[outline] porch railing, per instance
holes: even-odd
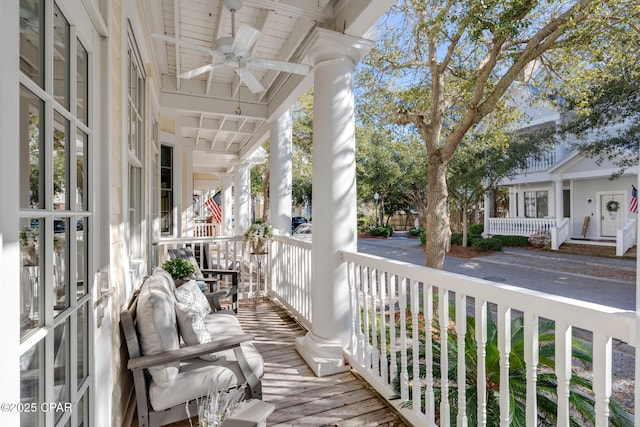
[[[485,230],[485,233],[491,235],[515,235],[527,237],[540,230],[550,230],[557,225],[557,220],[554,218],[488,218],[488,230]]]
[[[637,244],[637,234],[636,219],[632,218],[628,222],[622,229],[618,229],[616,234],[616,256],[622,256],[632,247]]]
[[[570,218],[564,218],[557,227],[552,227],[550,231],[551,231],[551,250],[558,250],[562,244],[570,238]]]
[[[384,396],[399,395],[399,400],[390,400],[413,424],[435,426],[437,410],[441,426],[450,425],[450,416],[457,419],[457,425],[467,425],[467,388],[477,386],[477,425],[485,425],[487,414],[487,353],[499,355],[499,373],[493,372],[491,378],[501,378],[488,389],[506,391],[499,394],[500,425],[510,425],[510,401],[525,402],[527,425],[538,425],[537,378],[543,370],[539,363],[539,327],[548,320],[552,321],[552,338],[546,337],[544,344],[555,346],[555,374],[557,378],[558,425],[568,426],[570,413],[569,394],[572,372],[572,336],[588,336],[592,343],[593,366],[592,371],[596,426],[608,425],[612,372],[612,342],[614,338],[635,345],[634,313],[483,280],[357,253],[341,252],[341,259],[348,265],[352,312],[352,343],[346,354],[352,367]],[[509,394],[510,354],[519,335],[523,333],[519,357],[526,362],[526,396]],[[448,325],[448,333],[442,333],[439,325]],[[468,365],[469,360],[477,360],[473,367]],[[468,330],[472,338],[465,335]]]
[[[311,260],[311,242],[304,241],[282,236],[277,236],[271,246],[271,280],[270,295],[289,310],[297,319],[301,323],[310,330],[311,327],[312,316],[311,309],[311,273],[312,269]]]

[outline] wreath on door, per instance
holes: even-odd
[[[612,200],[606,204],[606,208],[608,212],[616,212],[618,211],[620,207],[620,203],[618,201]]]

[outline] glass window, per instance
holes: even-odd
[[[40,283],[40,274],[43,258],[43,240],[41,231],[41,224],[44,224],[44,218],[24,218],[20,220],[21,226],[19,236],[22,269],[20,283],[20,314],[21,336],[25,336],[35,329],[43,324],[42,307],[42,295]]]
[[[43,89],[44,87],[44,1],[20,0],[20,70]]]
[[[87,134],[81,130],[77,130],[76,135],[75,152],[76,174],[76,211],[88,210],[87,192],[88,178],[86,171],[86,165],[88,150],[88,141],[89,139]]]
[[[34,405],[37,409],[45,401],[44,378],[44,341],[40,341],[20,356],[20,367],[21,385],[20,387],[21,403],[29,406]],[[21,411],[20,422],[21,427],[38,427],[44,425],[44,417],[45,413],[42,411]]]
[[[69,148],[69,121],[56,111],[54,113],[53,140],[53,197],[54,209],[61,210],[69,210],[68,187],[69,189],[69,161],[70,157]]]
[[[161,148],[161,168],[160,172],[161,190],[161,233],[164,235],[173,234],[173,174],[173,147],[162,145]]]
[[[55,100],[67,109],[69,109],[70,68],[70,25],[57,6],[54,6],[53,52],[53,70],[54,86],[53,90]]]
[[[69,307],[69,250],[70,235],[69,218],[54,217],[53,270],[53,290],[54,312],[58,314]]]
[[[145,82],[140,57],[135,47],[135,43],[130,37],[127,57],[128,61],[128,80],[127,84],[128,92],[128,130],[129,172],[129,257],[139,259],[143,257],[143,220],[144,214],[142,169],[144,158],[144,134],[143,130],[144,102],[144,90]]]
[[[22,85],[20,91],[21,112],[20,117],[20,159],[21,164],[20,181],[20,207],[27,209],[41,209],[45,206],[44,187],[44,134],[41,127],[44,122],[44,102]]]
[[[89,250],[86,237],[88,234],[88,218],[80,218],[76,220],[76,244],[77,250],[76,255],[77,259],[76,272],[76,295],[77,299],[82,298],[88,291],[87,283],[88,261],[88,256]]]
[[[80,121],[86,125],[88,124],[88,110],[87,106],[88,102],[88,53],[80,41],[77,41],[76,66],[76,116]]]
[[[525,211],[525,216],[529,218],[543,218],[548,216],[548,191],[528,191],[524,193]]]

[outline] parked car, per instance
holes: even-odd
[[[300,216],[295,216],[291,218],[291,227],[292,233],[295,232],[296,228],[300,225],[306,223],[307,223],[307,221],[304,217]]]
[[[312,237],[312,224],[310,223],[303,223],[305,224],[300,224],[294,231],[292,237],[298,239],[307,241],[311,241]]]

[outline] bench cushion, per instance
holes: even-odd
[[[150,355],[179,348],[179,338],[174,307],[175,299],[172,292],[166,292],[166,279],[155,274],[147,279],[146,283],[142,286],[138,297],[137,314],[137,325],[142,355]],[[148,370],[156,384],[162,385],[174,380],[178,374],[179,362],[151,368]]]
[[[209,302],[194,279],[190,281],[185,283],[181,287],[175,288],[174,293],[178,306],[182,311],[189,312],[194,312],[203,317],[211,312],[211,308]]]

